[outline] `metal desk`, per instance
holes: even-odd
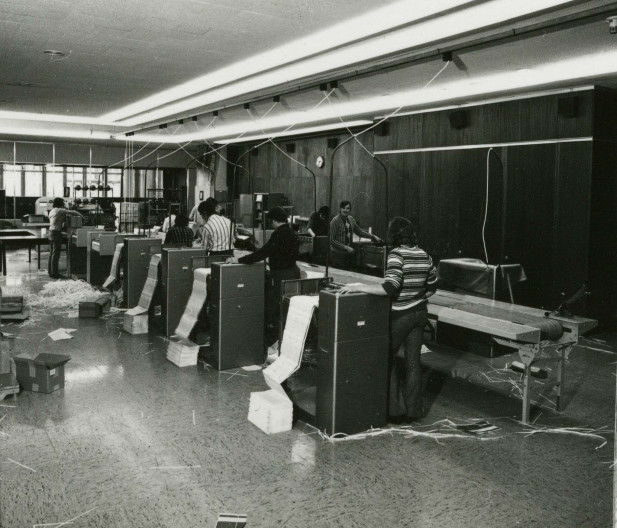
[[[40,270],[40,245],[49,243],[47,236],[41,236],[32,231],[26,230],[0,230],[0,263],[3,275],[7,275],[6,248],[28,248],[29,252],[28,262],[31,262],[31,248],[37,246],[38,268]]]

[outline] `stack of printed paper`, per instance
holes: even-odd
[[[269,390],[262,392],[255,392],[251,393],[249,407],[248,420],[267,434],[272,434],[291,430],[292,426],[293,411],[293,407],[292,403],[286,395],[282,395],[273,390]]]
[[[172,337],[169,342],[167,350],[167,359],[179,367],[192,366],[197,364],[197,358],[199,350],[199,346],[189,341]]]

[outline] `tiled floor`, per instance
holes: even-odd
[[[261,372],[218,372],[202,364],[180,369],[165,359],[166,343],[157,332],[135,337],[121,331],[121,317],[104,320],[67,318],[67,313],[34,314],[35,325],[2,327],[17,336],[18,351],[70,353],[64,389],[48,395],[26,392],[0,401],[0,527],[13,528],[75,520],[68,527],[140,528],[215,527],[218,512],[246,513],[249,527],[529,527],[608,527],[612,520],[613,442],[617,337],[613,334],[594,336],[606,342],[585,341],[590,348],[576,347],[567,369],[566,407],[560,415],[546,408],[534,411],[535,426],[608,429],[599,438],[560,434],[522,434],[527,428],[518,423],[521,401],[463,382],[426,375],[429,415],[414,427],[417,432],[434,430],[429,425],[447,417],[458,422],[472,418],[483,418],[501,428],[486,439],[471,436],[442,439],[390,435],[334,444],[322,439],[304,424],[298,422],[291,432],[268,436],[246,420],[250,391],[267,390]],[[24,252],[10,254],[9,275],[0,282],[4,290],[35,295],[47,275],[36,273],[36,261],[28,265]],[[73,340],[53,342],[45,334],[59,327],[78,329]]]

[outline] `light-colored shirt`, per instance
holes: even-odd
[[[205,225],[205,220],[201,214],[198,211],[199,204],[198,204],[194,206],[189,215],[189,219],[194,222],[200,227]]]
[[[233,243],[230,239],[231,234],[231,221],[228,219],[217,214],[213,214],[207,220],[202,231],[202,245],[208,252],[215,251],[225,251],[234,248]],[[233,234],[233,238],[235,241],[235,231]]]
[[[171,223],[170,221],[170,217],[168,216],[165,217],[163,224],[160,231],[166,233],[175,223],[176,215],[171,214]]]
[[[50,231],[61,231],[65,220],[68,215],[76,214],[75,212],[62,208],[52,208],[48,214],[50,225]]]

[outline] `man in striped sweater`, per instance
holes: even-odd
[[[232,256],[234,247],[233,242],[236,237],[235,227],[230,220],[218,214],[218,203],[215,198],[209,197],[205,201],[200,203],[198,207],[198,211],[206,221],[202,230],[202,246],[207,250],[209,255],[227,255]]]
[[[420,361],[423,333],[427,320],[426,299],[435,292],[437,285],[437,274],[431,258],[426,252],[418,247],[415,232],[410,221],[401,217],[396,217],[391,221],[388,231],[389,244],[393,247],[388,257],[384,283],[380,284],[352,284],[344,287],[340,293],[363,292],[376,295],[387,295],[392,299],[391,312],[391,341],[389,421],[396,424],[409,423],[423,416],[422,395],[422,374]],[[401,370],[396,362],[396,355],[400,345],[404,345],[404,366]]]

